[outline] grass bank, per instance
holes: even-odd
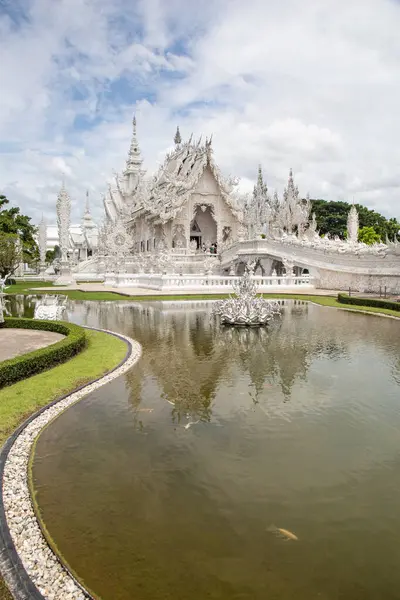
[[[52,285],[52,281],[30,280],[24,281],[19,281],[14,284],[7,287],[6,292],[8,294],[20,294],[31,293],[30,288],[48,287]]]
[[[0,395],[0,447],[17,426],[27,417],[41,407],[81,385],[99,377],[119,364],[127,352],[127,346],[122,340],[102,332],[87,330],[88,343],[86,348],[79,354],[66,362],[54,368],[16,383],[1,390]]]
[[[381,315],[383,314],[397,318],[399,318],[399,311],[378,307],[374,307],[363,305],[350,305],[338,302],[337,298],[331,296],[299,295],[295,297],[291,296],[295,299],[305,300],[325,306],[337,308],[357,312],[362,312]],[[286,294],[283,298],[287,298]]]

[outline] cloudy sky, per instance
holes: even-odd
[[[86,188],[90,191],[93,212],[99,219],[102,213],[101,195],[114,170],[122,170],[129,146],[133,112],[137,115],[139,140],[148,173],[154,172],[171,143],[178,123],[183,136],[213,134],[214,156],[225,174],[239,175],[243,191],[251,188],[261,162],[269,188],[281,192],[291,166],[302,195],[360,202],[389,216],[400,218],[400,0],[249,0],[0,0],[0,191],[37,221],[43,213],[55,223],[55,201],[63,176],[73,201],[73,220],[78,221],[83,210]]]

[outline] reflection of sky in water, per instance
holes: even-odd
[[[88,578],[88,583],[107,600],[214,598],[301,600],[374,600],[378,597],[395,599],[399,586],[400,489],[399,324],[389,320],[286,301],[283,318],[262,330],[224,328],[210,315],[210,303],[175,305],[168,303],[81,303],[69,304],[69,320],[126,333],[144,345],[140,363],[126,375],[95,392],[59,417],[40,437],[34,468],[35,484],[47,526],[74,568]],[[271,523],[294,530],[300,537],[299,545],[281,544],[265,531]],[[119,585],[110,587],[108,572],[112,572]]]

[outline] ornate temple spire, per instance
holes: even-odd
[[[353,203],[348,215],[347,224],[347,238],[349,242],[354,243],[358,243],[359,223],[359,217],[357,209],[354,203],[354,197],[353,199]]]
[[[93,221],[92,216],[90,212],[89,197],[89,192],[87,189],[86,193],[86,197],[85,210],[83,217],[83,226],[87,229],[94,228],[96,227]]]
[[[281,230],[289,234],[296,234],[301,237],[308,225],[311,206],[311,203],[309,199],[303,200],[299,198],[299,192],[298,187],[294,185],[293,172],[290,168],[287,187],[284,189],[283,202],[278,211],[278,224]]]
[[[296,191],[295,184],[294,186],[293,171],[291,167],[289,171],[289,176],[288,181],[287,190],[289,193],[291,192],[295,193]]]
[[[264,182],[263,177],[261,164],[258,167],[258,173],[257,182],[255,186],[254,185],[253,195],[260,194],[260,195],[264,194],[266,195],[268,190],[267,186]]]
[[[138,173],[140,172],[143,161],[141,157],[141,153],[139,145],[137,138],[136,123],[136,118],[134,115],[132,123],[133,127],[131,142],[127,160],[125,173]]]
[[[136,118],[134,115],[132,123],[133,127],[130,147],[126,164],[126,168],[123,173],[126,184],[126,192],[131,195],[138,186],[140,180],[144,173],[142,166],[143,161],[137,137],[136,126]]]
[[[257,182],[254,186],[253,193],[245,209],[246,215],[246,220],[249,227],[249,236],[254,237],[264,232],[271,218],[272,212],[271,200],[268,194],[268,190],[267,186],[264,182],[263,178],[261,165],[259,164]]]
[[[182,140],[179,128],[179,126],[177,126],[176,132],[174,138],[174,142],[176,146],[179,146],[181,144]]]
[[[86,199],[85,212],[90,214],[89,196],[89,191],[87,189],[86,194]]]
[[[258,176],[257,183],[260,188],[263,184],[263,180],[262,169],[261,164],[259,164],[258,169]]]
[[[40,260],[40,268],[42,272],[45,268],[46,262],[47,240],[47,224],[43,214],[42,213],[42,218],[39,225],[38,232],[38,236]]]
[[[61,254],[61,259],[62,267],[68,265],[68,260],[69,236],[70,224],[71,202],[70,198],[65,188],[64,181],[63,181],[61,189],[58,196],[56,205],[57,213],[57,219],[59,243]]]

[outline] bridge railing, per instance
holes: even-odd
[[[118,287],[135,287],[159,290],[174,291],[190,290],[203,292],[207,290],[229,292],[233,291],[233,283],[241,279],[237,276],[203,275],[150,274],[106,274],[105,281],[105,285],[112,285]],[[268,277],[258,276],[253,276],[253,279],[256,284],[258,291],[263,292],[272,291],[292,287],[307,289],[312,289],[314,285],[314,279],[308,275],[300,276],[272,276]]]

